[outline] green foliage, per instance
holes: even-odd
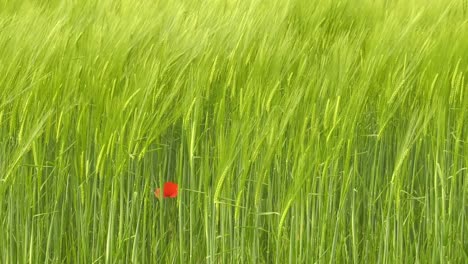
[[[366,0],[351,1],[323,0],[246,1],[236,0],[193,1],[126,0],[76,1],[0,0],[0,263],[468,263],[468,6],[465,0],[408,1]],[[155,200],[153,190],[167,181],[177,181],[181,189],[178,199]]]

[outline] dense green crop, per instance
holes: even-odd
[[[341,0],[171,0],[78,0],[74,1],[0,0],[0,263],[394,263],[468,263],[468,3],[464,0]],[[178,182],[180,190],[177,199],[156,199],[152,191],[167,181]]]

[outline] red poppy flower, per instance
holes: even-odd
[[[166,182],[163,187],[163,197],[166,198],[173,198],[177,197],[178,193],[178,184],[171,182]],[[156,198],[161,198],[160,189],[161,188],[157,188],[154,193]]]

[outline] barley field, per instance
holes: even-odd
[[[468,0],[171,0],[0,0],[0,263],[276,263],[468,263]],[[166,185],[166,181],[179,188],[167,194]]]

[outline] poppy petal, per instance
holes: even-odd
[[[178,193],[178,186],[176,183],[170,182],[166,182],[164,185],[164,191],[163,189],[164,195],[164,197],[170,198],[174,198],[177,197]]]
[[[156,198],[158,198],[159,199],[161,195],[160,194],[160,188],[157,188],[154,193]]]

